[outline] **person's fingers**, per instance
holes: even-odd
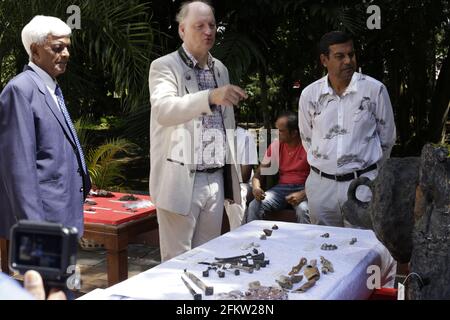
[[[33,270],[30,270],[25,273],[24,278],[24,286],[27,291],[38,300],[45,300],[45,291],[42,278],[39,273]]]
[[[245,99],[249,98],[248,97],[247,93],[241,88],[237,86],[232,86],[233,91],[237,94],[240,100]]]
[[[239,101],[238,98],[237,98],[233,96],[229,96],[227,100],[231,103],[232,106],[237,105]]]
[[[232,107],[239,104],[238,103],[242,100],[246,99],[249,96],[240,87],[232,85],[226,85],[228,86],[221,87],[213,90],[212,94],[210,96],[210,102],[227,107]]]
[[[230,105],[231,106],[237,105],[239,101],[239,100],[238,96],[234,95],[231,93],[227,94],[227,95],[225,99]]]
[[[233,107],[234,105],[232,101],[230,99],[226,98],[226,100],[225,98],[223,104],[220,104],[226,107]]]
[[[60,290],[55,289],[51,289],[48,298],[48,300],[67,300],[67,298],[64,292]]]
[[[233,104],[237,105],[240,100],[240,96],[234,93],[231,93],[230,95],[230,99],[233,103]]]

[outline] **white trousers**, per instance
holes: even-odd
[[[343,227],[355,227],[344,220],[341,208],[347,200],[347,192],[351,181],[338,182],[321,176],[314,171],[312,169],[305,184],[305,189],[308,201],[311,223],[313,224]],[[370,201],[372,195],[370,189],[364,185],[357,188],[356,197],[360,200],[365,202]],[[367,177],[372,180],[377,176],[378,172],[377,170],[373,170],[362,175]]]
[[[220,236],[223,215],[224,199],[223,170],[220,170],[214,173],[196,173],[192,198],[191,209],[188,215],[182,215],[157,208],[157,216],[159,227],[159,232],[161,260],[166,261],[206,242],[216,237]],[[176,197],[178,192],[184,192],[181,190],[173,190],[173,196]]]

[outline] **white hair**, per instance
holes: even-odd
[[[29,56],[30,60],[32,59],[31,46],[33,43],[40,44],[40,45],[44,44],[48,36],[51,35],[58,37],[63,36],[71,36],[71,28],[64,22],[58,18],[49,16],[36,15],[22,30],[21,36],[23,45]]]
[[[200,2],[209,6],[212,12],[215,13],[215,11],[214,9],[208,0],[190,0],[192,1],[187,1],[181,4],[179,11],[176,16],[176,21],[180,24],[184,21],[188,14],[190,4],[197,2]]]

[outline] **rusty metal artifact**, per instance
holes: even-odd
[[[323,274],[327,274],[329,272],[334,272],[333,264],[328,260],[322,256],[320,256],[321,262],[322,265],[321,270]]]
[[[304,265],[306,265],[307,261],[308,260],[304,257],[302,257],[299,262],[296,266],[292,267],[292,270],[287,274],[291,275],[298,274],[301,270]]]

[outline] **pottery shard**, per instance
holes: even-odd
[[[287,274],[292,275],[299,273],[304,265],[306,265],[307,261],[307,259],[303,257],[302,257],[299,262],[297,266],[292,267],[292,270]]]
[[[318,280],[320,277],[320,273],[317,267],[315,266],[309,265],[305,268],[304,273],[304,274],[306,278],[308,281],[313,279]]]
[[[291,292],[295,293],[303,293],[305,292],[315,285],[316,281],[317,280],[313,279],[307,282],[299,288],[294,291]]]

